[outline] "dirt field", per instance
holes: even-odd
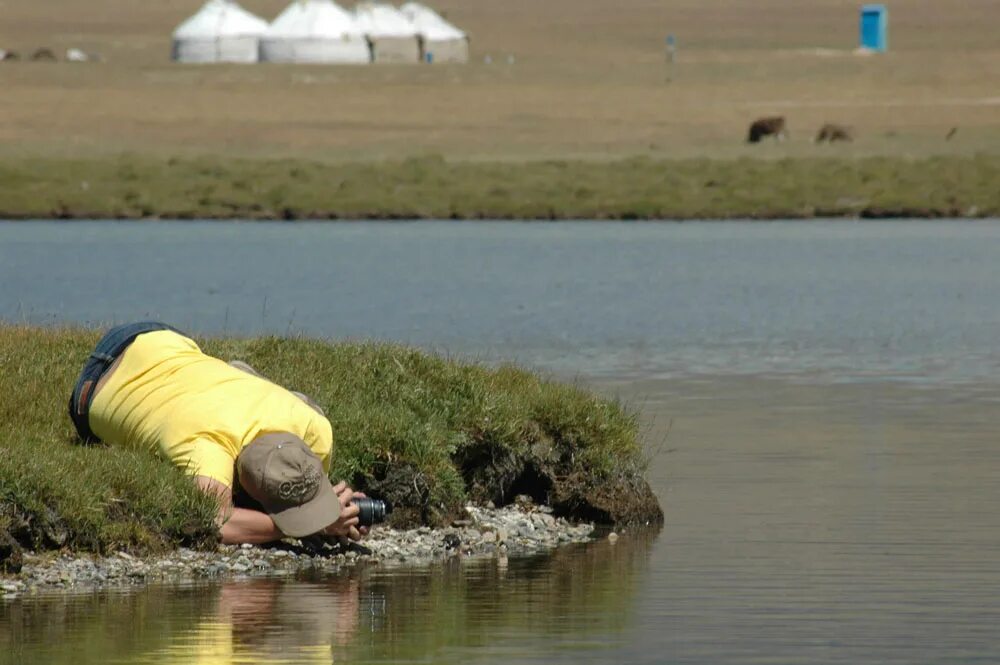
[[[1000,151],[1000,0],[900,0],[890,3],[890,53],[883,56],[856,56],[858,2],[841,0],[471,0],[440,0],[431,3],[471,34],[474,62],[465,66],[183,66],[169,62],[171,29],[199,7],[200,0],[0,0],[0,47],[27,53],[43,45],[60,52],[72,46],[103,54],[104,63],[0,63],[0,157],[88,155],[129,152],[157,155],[219,154],[352,161],[435,153],[451,158],[493,160],[549,158],[690,157],[965,154]],[[774,112],[788,116],[791,141],[750,147],[743,143],[749,119]],[[809,141],[819,124],[829,121],[853,126],[858,139],[849,145],[815,146]],[[244,6],[271,20],[286,0],[244,0]],[[666,33],[678,36],[677,62],[668,70],[664,45]]]

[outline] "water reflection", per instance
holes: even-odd
[[[65,595],[57,593],[37,598],[24,597],[13,601],[0,601],[0,663],[49,663],[53,664],[115,662],[152,648],[164,648],[171,640],[210,612],[215,594],[202,587],[174,588],[152,587],[139,592],[129,590]]]
[[[355,579],[341,579],[322,584],[285,583],[275,580],[256,580],[226,583],[211,592],[215,599],[213,609],[201,617],[194,627],[177,635],[167,647],[149,653],[147,661],[161,663],[327,663],[336,661],[337,648],[349,643],[358,630],[359,582]]]
[[[235,580],[218,585],[181,588],[154,587],[130,593],[121,592],[22,599],[0,605],[0,662],[89,663],[284,663],[395,662],[411,659],[429,659],[435,662],[467,662],[472,658],[518,658],[530,653],[536,656],[549,649],[610,648],[628,621],[646,570],[650,548],[657,534],[649,531],[628,535],[613,545],[606,541],[565,548],[550,556],[449,561],[422,569],[364,567],[338,578],[307,573],[294,580]]]
[[[368,605],[375,609],[374,624],[360,632],[369,642],[355,642],[351,659],[367,662],[398,662],[405,659],[433,657],[434,662],[468,662],[475,657],[491,661],[522,662],[568,648],[611,649],[620,639],[622,629],[630,623],[636,603],[634,598],[647,577],[649,556],[658,531],[644,530],[626,536],[614,544],[603,540],[585,545],[565,547],[548,556],[465,562],[453,560],[426,573],[376,571],[364,585]],[[383,617],[377,614],[379,607],[385,608]]]

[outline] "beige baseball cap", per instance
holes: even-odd
[[[323,469],[321,459],[298,437],[289,433],[268,433],[257,437],[241,451],[236,462],[239,481],[243,489],[259,503],[283,533],[294,538],[314,534],[337,520],[342,507]]]

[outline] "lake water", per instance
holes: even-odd
[[[161,318],[193,333],[299,333],[322,337],[378,337],[490,358],[511,358],[566,374],[664,376],[710,373],[818,372],[827,378],[870,377],[963,379],[992,377],[999,366],[994,334],[1000,325],[997,290],[1000,223],[979,221],[863,222],[769,223],[339,223],[21,223],[0,225],[0,319],[37,323],[84,322],[97,325],[147,317]]]
[[[100,223],[0,224],[0,320],[107,324],[151,315],[200,333],[294,333],[391,339],[491,360],[513,359],[626,398],[643,412],[644,437],[654,458],[648,476],[666,511],[666,526],[658,532],[641,531],[535,558],[450,562],[418,570],[366,568],[338,578],[309,577],[26,599],[0,604],[0,662],[83,663],[165,662],[578,663],[991,663],[1000,661],[1000,446],[1000,343],[1000,223],[955,221],[932,222],[646,223],[358,223],[354,224]]]

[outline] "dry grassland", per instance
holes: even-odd
[[[0,47],[26,52],[43,45],[61,51],[73,46],[103,53],[106,63],[0,63],[0,158],[86,156],[131,152],[154,156],[210,154],[342,162],[428,154],[488,161],[561,158],[797,156],[934,155],[1000,151],[1000,0],[899,0],[890,3],[890,54],[866,57],[851,54],[856,42],[858,2],[841,0],[439,0],[433,4],[471,34],[475,62],[466,66],[182,66],[168,62],[171,29],[199,6],[201,0],[0,0]],[[793,139],[787,143],[755,146],[742,144],[748,120],[772,112],[787,115]],[[815,146],[807,139],[827,120],[853,126],[859,138],[849,145]],[[246,7],[270,19],[282,9],[286,0],[243,0]],[[666,33],[676,33],[680,47],[676,64],[668,71],[663,43]]]

